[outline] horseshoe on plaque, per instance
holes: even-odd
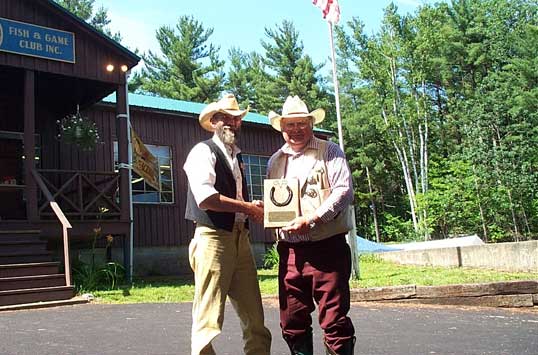
[[[293,192],[289,186],[287,185],[286,184],[286,189],[288,193],[288,195],[285,201],[284,202],[280,202],[276,201],[274,194],[275,194],[275,187],[273,186],[270,191],[270,199],[273,204],[278,207],[283,207],[288,205],[291,201],[293,197]]]

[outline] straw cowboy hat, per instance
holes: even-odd
[[[235,97],[233,94],[226,94],[223,98],[216,102],[213,102],[207,105],[201,112],[199,116],[199,122],[203,129],[211,132],[215,131],[210,122],[212,117],[217,113],[225,113],[234,116],[242,118],[248,113],[248,108],[244,110],[240,110],[239,106]]]
[[[281,120],[284,118],[309,117],[312,117],[314,125],[319,123],[323,121],[325,117],[325,112],[321,107],[311,112],[309,112],[307,107],[305,103],[296,95],[292,97],[288,96],[283,106],[282,115],[278,115],[276,112],[272,111],[269,112],[268,117],[273,128],[277,130],[277,131],[281,131]]]

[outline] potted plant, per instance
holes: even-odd
[[[82,116],[79,110],[79,106],[77,104],[77,110],[75,114],[68,115],[61,120],[57,121],[61,132],[58,134],[58,138],[67,143],[75,145],[85,151],[90,151],[94,149],[96,145],[100,143],[99,133],[95,123],[87,118]]]

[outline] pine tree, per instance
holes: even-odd
[[[225,75],[223,71],[224,62],[219,59],[218,53],[219,47],[207,43],[213,32],[213,28],[205,29],[202,23],[189,16],[181,16],[175,28],[163,26],[158,29],[156,35],[162,55],[150,51],[142,56],[146,65],[138,79],[140,82],[139,91],[151,93],[164,97],[199,102],[209,102],[217,100],[224,87],[224,81]]]
[[[58,4],[62,6],[78,17],[87,22],[100,31],[118,42],[121,42],[121,36],[119,32],[113,34],[108,27],[111,21],[108,17],[107,9],[101,6],[94,14],[94,6],[95,0],[55,0]]]
[[[323,80],[318,76],[318,72],[322,67],[322,65],[314,65],[310,57],[304,53],[304,47],[299,37],[299,33],[295,28],[292,22],[284,20],[281,25],[276,27],[276,29],[265,29],[265,33],[269,40],[262,40],[261,42],[265,52],[262,58],[263,62],[266,66],[268,71],[273,100],[267,100],[280,102],[280,107],[288,95],[298,95],[304,100],[308,107],[313,109],[321,107],[332,112],[328,96],[323,87]],[[270,109],[275,111],[275,106],[269,107],[265,106],[270,102],[261,102],[264,111]]]

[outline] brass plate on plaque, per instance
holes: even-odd
[[[298,179],[266,179],[264,182],[264,228],[270,228],[283,227],[299,215],[299,183]]]

